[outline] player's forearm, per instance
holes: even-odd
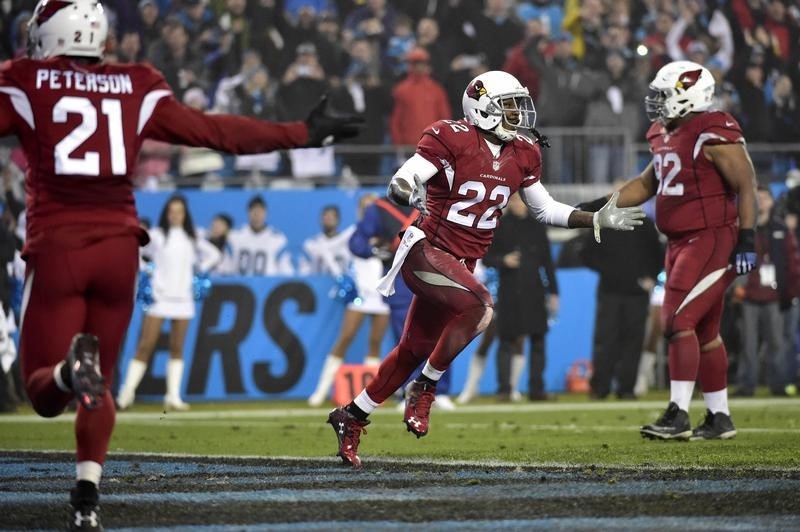
[[[755,228],[759,208],[757,201],[757,197],[752,186],[743,187],[739,190],[738,199],[739,229],[751,229]]]
[[[568,228],[589,228],[593,227],[593,213],[580,210],[575,210],[569,215],[568,222]]]
[[[626,182],[621,188],[618,202],[618,207],[630,207],[640,205],[646,201],[656,193],[650,182],[644,174]]]

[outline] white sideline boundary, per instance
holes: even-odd
[[[207,420],[277,419],[311,417],[325,417],[333,407],[317,408],[304,407],[278,409],[265,400],[263,409],[230,409],[178,412],[131,412],[127,411],[117,412],[117,423],[153,421],[163,421],[173,418],[177,420]],[[455,416],[459,414],[492,413],[511,413],[591,411],[621,411],[652,410],[658,413],[666,407],[667,401],[643,401],[568,403],[524,403],[473,405],[460,406],[452,411],[436,410],[436,415],[446,417]],[[729,401],[735,417],[737,411],[755,409],[800,408],[800,401],[796,398],[765,398],[761,399],[743,398]],[[74,421],[75,413],[69,413],[53,418],[43,418],[35,414],[13,414],[0,416],[0,425],[6,424],[39,422],[52,423]],[[397,415],[394,401],[390,400],[371,415],[375,416]],[[702,400],[694,400],[691,406],[692,410],[704,410],[705,406]]]

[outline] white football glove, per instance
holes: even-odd
[[[414,174],[414,182],[415,186],[411,193],[409,200],[411,205],[424,215],[429,215],[429,212],[427,208],[427,194],[426,187],[417,174]]]
[[[640,206],[620,208],[617,205],[619,191],[613,193],[608,202],[598,211],[594,213],[593,217],[594,237],[597,242],[601,243],[600,233],[600,229],[604,228],[629,231],[633,230],[635,226],[642,225],[645,214]]]

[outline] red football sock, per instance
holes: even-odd
[[[693,333],[689,335],[674,337],[669,341],[668,352],[669,368],[670,380],[677,381],[696,381],[698,374],[698,370],[700,362],[700,353],[699,344],[696,335]]]
[[[106,392],[98,409],[88,410],[79,405],[75,425],[75,432],[77,444],[77,462],[92,461],[100,464],[104,463],[109,441],[112,433],[115,421],[115,410],[114,401],[109,391]]]
[[[699,380],[704,393],[709,393],[724,390],[727,386],[727,377],[728,365],[727,352],[725,347],[722,343],[715,348],[708,351],[700,352],[699,369]]]
[[[366,388],[367,393],[372,400],[377,403],[382,403],[395,392],[398,388],[404,384],[419,365],[422,360],[416,359],[410,349],[404,348],[401,343],[391,351],[380,365],[377,375],[370,382]]]

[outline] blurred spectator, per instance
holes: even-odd
[[[563,1],[557,0],[534,0],[530,2],[520,2],[516,9],[516,15],[525,24],[535,20],[541,24],[544,34],[551,35],[561,31],[564,14]]]
[[[786,74],[779,74],[771,84],[771,90],[768,95],[769,112],[771,116],[772,132],[771,140],[775,142],[795,142],[800,141],[800,100],[791,77]]]
[[[181,0],[182,7],[177,11],[175,15],[187,31],[190,39],[194,44],[205,45],[211,38],[211,34],[213,29],[216,24],[216,19],[212,10],[208,5],[208,0]]]
[[[163,72],[166,80],[177,98],[181,99],[185,91],[195,84],[201,83],[203,79],[202,72],[203,72],[201,59],[189,45],[189,36],[183,25],[175,18],[169,18],[165,21],[161,38],[156,41],[148,52],[148,58],[154,67]]]
[[[140,0],[138,5],[141,25],[140,33],[142,38],[142,49],[147,51],[156,42],[161,38],[162,24],[158,3],[154,0]]]
[[[390,121],[390,127],[392,142],[398,145],[407,145],[416,144],[424,128],[435,121],[445,118],[451,118],[452,114],[447,95],[441,85],[430,77],[429,54],[421,48],[415,48],[405,57],[409,65],[409,74],[394,87],[393,93],[394,105]]]
[[[288,51],[293,49],[286,41],[289,30],[288,25],[280,6],[276,0],[252,0],[247,5],[251,19],[250,30],[250,42],[248,46],[257,51],[263,62],[271,73],[277,77],[282,74],[286,66],[293,58]]]
[[[584,0],[568,2],[566,6],[563,28],[573,36],[572,50],[576,58],[580,59],[587,68],[596,70],[602,69],[606,54],[601,38],[605,28],[603,17],[605,13],[605,9],[601,0]]]
[[[420,20],[417,25],[416,38],[417,46],[428,52],[430,59],[430,63],[432,76],[442,83],[447,77],[449,61],[451,56],[450,51],[439,39],[440,33],[438,22],[432,18],[427,17]]]
[[[313,43],[307,42],[299,45],[296,50],[295,60],[287,69],[283,76],[279,93],[279,98],[283,102],[286,114],[282,119],[289,120],[303,120],[307,116],[310,107],[314,106],[327,89],[325,74],[318,60],[316,47]]]
[[[375,47],[366,39],[361,38],[354,41],[350,48],[351,61],[344,77],[342,86],[331,92],[331,106],[344,114],[360,114],[365,120],[365,124],[360,134],[349,142],[353,144],[383,144],[387,130],[386,109],[390,108],[392,103],[390,90],[384,83],[379,74],[379,65]],[[378,176],[380,168],[381,155],[356,153],[342,155],[342,162],[357,176]]]
[[[800,142],[800,100],[791,77],[785,74],[779,74],[772,82],[768,96],[768,106],[770,115],[771,133],[770,140],[777,143],[786,142],[796,143]],[[793,168],[800,166],[800,149],[790,153],[775,154],[773,162],[773,170],[781,173]]]
[[[797,242],[792,232],[788,230],[783,220],[774,216],[773,208],[774,200],[769,187],[760,185],[758,189],[759,212],[756,235],[757,266],[736,289],[736,294],[742,301],[742,328],[744,348],[738,366],[736,396],[752,396],[759,381],[759,348],[761,343],[765,343],[767,381],[772,395],[784,395],[787,379],[783,338],[784,319],[780,310],[792,307],[792,301],[800,295],[800,259]]]
[[[513,17],[510,0],[484,0],[484,10],[474,19],[475,40],[479,45],[480,49],[485,53],[490,70],[498,70],[504,65],[507,50],[522,40],[524,33],[521,25]]]
[[[537,62],[541,62],[537,57],[545,53],[549,44],[547,27],[539,18],[532,18],[526,22],[526,30],[525,39],[510,50],[503,65],[502,69],[517,78],[523,86],[527,88],[536,103],[540,94],[539,79],[539,73],[536,67]]]
[[[345,20],[344,27],[350,38],[364,36],[378,40],[383,47],[388,42],[396,23],[397,12],[394,7],[385,0],[366,0],[362,6],[358,7],[349,14]]]
[[[333,204],[323,207],[320,217],[320,233],[309,238],[303,243],[304,256],[299,259],[298,275],[326,275],[335,277],[346,273],[352,258],[349,248],[349,240],[356,226],[351,226],[343,231],[339,229],[341,216],[339,208]]]
[[[602,73],[596,83],[594,96],[587,107],[584,125],[588,127],[609,129],[614,128],[635,132],[640,129],[643,95],[638,84],[627,73],[626,61],[618,50],[610,51],[606,59],[607,73]],[[587,170],[589,178],[596,183],[607,183],[628,173],[628,168],[624,148],[624,138],[620,133],[587,136],[588,145]]]
[[[116,51],[117,58],[120,63],[139,63],[142,59],[143,53],[140,34],[135,30],[127,30],[121,34]]]
[[[644,343],[650,295],[664,261],[664,250],[654,223],[647,217],[642,226],[631,232],[616,232],[604,235],[602,244],[598,244],[588,233],[581,254],[584,264],[599,274],[592,360],[593,372],[590,382],[592,399],[605,399],[611,392],[614,383],[616,395],[622,399],[635,399],[634,392],[642,348]]]
[[[714,59],[725,73],[733,66],[734,46],[733,35],[730,23],[721,10],[715,8],[709,12],[702,0],[680,0],[678,4],[680,15],[674,22],[666,38],[667,51],[673,60],[690,60],[706,66],[708,59]]]
[[[764,22],[764,27],[770,34],[774,52],[780,62],[786,65],[791,59],[793,54],[797,54],[798,38],[798,27],[795,25],[791,26],[789,18],[787,14],[787,6],[785,0],[767,0],[766,5],[766,19]],[[798,7],[796,2],[793,3],[796,10]]]
[[[320,63],[323,69],[328,75],[330,84],[334,86],[338,85],[339,79],[346,74],[346,70],[349,62],[349,57],[340,37],[340,25],[337,19],[331,15],[326,15],[318,19],[317,28],[317,49]]]
[[[239,70],[243,53],[250,47],[250,32],[251,26],[247,14],[247,0],[225,0],[224,9],[219,12],[218,19],[218,27],[215,33],[207,32],[208,37],[205,50],[207,69],[212,72],[213,79],[228,75]]]
[[[385,55],[386,57],[386,66],[385,70],[390,73],[395,78],[399,78],[406,74],[407,70],[406,56],[415,45],[416,41],[412,27],[412,22],[410,18],[402,14],[398,16],[392,35],[389,39]]]
[[[509,199],[507,212],[503,214],[491,245],[483,261],[486,266],[496,268],[499,272],[499,282],[496,306],[498,323],[497,330],[500,341],[497,358],[498,396],[500,400],[510,400],[518,389],[518,382],[525,364],[525,358],[522,350],[525,336],[529,340],[530,360],[528,394],[530,400],[548,400],[544,385],[545,353],[545,337],[549,327],[549,320],[557,315],[559,306],[558,289],[546,228],[530,214],[527,207],[517,193]]]
[[[747,132],[748,142],[763,142],[768,140],[771,134],[772,125],[770,121],[770,114],[767,104],[765,92],[765,74],[763,64],[756,62],[752,62],[745,68],[744,79],[738,82],[737,87],[741,102],[743,130]]]
[[[535,101],[537,112],[537,122],[543,127],[578,127],[583,125],[589,98],[594,87],[592,78],[572,52],[573,36],[569,33],[563,32],[554,36],[552,57],[530,52],[527,57],[539,73],[540,85],[540,96]],[[584,172],[579,165],[584,156],[581,143],[573,137],[565,136],[553,146],[552,154],[544,160],[548,170],[543,174],[554,182],[570,182]]]
[[[213,218],[206,237],[209,242],[225,255],[230,253],[228,240],[228,236],[233,226],[233,220],[227,213],[218,213]]]
[[[288,21],[295,25],[303,12],[308,12],[317,17],[325,16],[336,15],[337,11],[336,3],[331,0],[285,0],[284,4],[284,8]]]
[[[280,231],[267,225],[267,205],[263,197],[257,195],[250,200],[247,207],[248,223],[237,229],[231,230],[228,236],[232,263],[231,273],[244,276],[263,275],[292,275],[294,270],[291,262],[291,258],[286,247],[288,243],[286,236]]]

